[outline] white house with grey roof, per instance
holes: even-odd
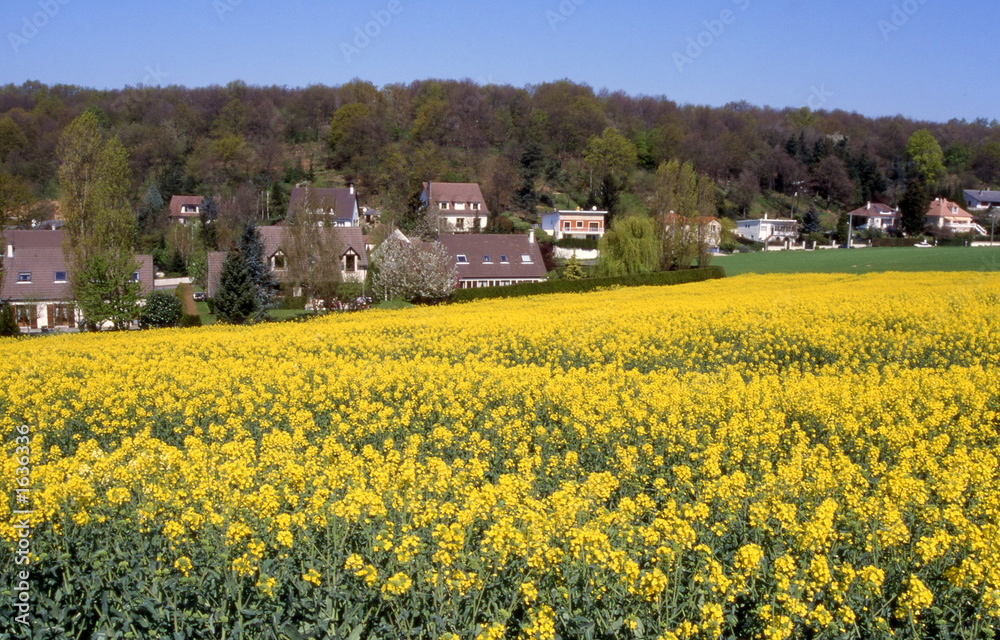
[[[995,207],[1000,207],[1000,191],[978,190],[964,190],[964,197],[970,210],[986,210]]]

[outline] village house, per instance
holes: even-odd
[[[766,213],[763,219],[743,220],[738,221],[735,233],[739,236],[750,241],[762,243],[766,245],[777,242],[788,247],[796,240],[799,234],[799,223],[791,219],[770,219]]]
[[[330,188],[296,187],[291,190],[287,212],[288,216],[298,211],[303,211],[316,215],[324,215],[329,216],[331,226],[342,227],[357,227],[360,223],[360,210],[358,204],[357,195],[353,184],[345,188]]]
[[[719,218],[703,216],[697,218],[696,224],[704,235],[705,242],[710,249],[717,249],[720,245],[722,234],[722,224]],[[672,230],[678,223],[678,217],[673,211],[664,218],[664,224],[667,231]],[[690,222],[685,220],[682,225],[685,230],[689,227]]]
[[[938,198],[932,202],[926,217],[926,225],[956,233],[974,233],[984,236],[989,234],[985,228],[975,222],[974,217],[955,203],[946,199]]]
[[[170,201],[169,210],[169,217],[171,222],[182,225],[197,223],[200,219],[203,208],[204,196],[178,195],[173,195]]]
[[[859,208],[849,213],[852,227],[857,230],[876,229],[886,231],[898,228],[900,215],[898,209],[879,203],[868,202],[865,206]]]
[[[322,232],[336,235],[332,244],[338,248],[339,255],[328,257],[332,260],[339,260],[341,267],[341,277],[343,282],[364,282],[368,268],[368,256],[364,238],[359,227],[336,227],[322,230]],[[258,227],[258,230],[264,250],[265,261],[278,284],[294,286],[298,284],[290,281],[288,257],[290,239],[287,228],[282,226]],[[227,252],[209,252],[207,258],[207,273],[208,297],[215,297],[218,290],[220,276]]]
[[[75,303],[69,279],[69,270],[63,252],[64,231],[60,230],[9,230],[5,232],[6,247],[3,256],[4,276],[3,297],[13,305],[18,326],[24,331],[67,329],[76,329],[84,318]],[[139,268],[133,275],[134,280],[142,283],[143,296],[153,290],[154,277],[152,256],[146,255],[135,255]]]
[[[465,233],[486,228],[490,216],[479,183],[446,183],[424,182],[421,197],[422,204],[437,214],[441,227],[438,232]]]
[[[600,211],[595,207],[590,210],[555,210],[542,216],[540,227],[556,240],[567,238],[597,240],[604,236],[608,211]]]
[[[458,288],[474,288],[504,286],[521,283],[541,282],[546,279],[547,271],[533,230],[526,235],[494,234],[442,234],[438,240],[453,257],[458,270]]]

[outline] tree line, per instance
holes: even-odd
[[[525,87],[431,80],[379,87],[359,79],[340,86],[256,87],[239,82],[203,88],[145,87],[105,90],[30,82],[0,87],[0,206],[15,217],[44,216],[37,203],[60,198],[57,149],[64,130],[83,112],[91,113],[104,133],[122,142],[130,171],[132,204],[136,211],[152,185],[165,201],[173,194],[207,193],[217,197],[221,215],[235,220],[282,215],[289,185],[307,181],[322,183],[354,182],[363,202],[402,217],[421,181],[479,181],[491,212],[516,212],[529,219],[541,207],[596,204],[624,212],[649,209],[655,196],[656,170],[667,161],[687,162],[720,185],[717,212],[734,218],[745,214],[759,195],[807,190],[843,210],[876,198],[897,205],[917,169],[906,147],[915,132],[925,129],[942,149],[943,170],[928,188],[949,197],[963,189],[1000,184],[1000,125],[995,121],[918,122],[900,116],[873,118],[842,111],[758,107],[741,102],[718,107],[679,104],[663,96],[630,96],[564,80]],[[227,241],[235,240],[240,224],[234,223]]]

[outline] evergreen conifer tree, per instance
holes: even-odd
[[[0,302],[0,337],[11,337],[20,335],[20,330],[17,324],[14,312],[14,306],[7,302]]]
[[[926,215],[931,203],[931,197],[927,185],[923,180],[918,178],[910,181],[899,204],[901,224],[906,235],[918,235],[923,232],[926,221]]]
[[[148,233],[157,229],[161,226],[162,216],[165,206],[164,201],[156,185],[150,185],[139,208],[137,215],[137,226],[140,234]]]
[[[218,249],[217,230],[216,226],[219,213],[218,207],[212,197],[208,196],[203,199],[202,208],[200,219],[201,224],[200,228],[202,240],[206,251],[214,251]]]
[[[219,288],[215,298],[215,310],[220,323],[241,325],[251,321],[258,316],[259,311],[257,291],[246,261],[241,251],[237,248],[229,252],[223,264],[219,278]]]
[[[245,262],[249,274],[254,287],[257,309],[255,320],[262,320],[267,310],[273,307],[273,291],[276,286],[267,263],[263,244],[255,224],[251,221],[244,228],[238,240],[237,247]]]

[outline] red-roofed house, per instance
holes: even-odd
[[[950,200],[939,198],[933,201],[926,217],[926,224],[957,233],[967,233],[972,232],[984,236],[989,234],[981,225],[976,223],[972,215]]]
[[[884,230],[893,229],[897,227],[899,223],[899,214],[898,210],[885,204],[868,202],[865,206],[859,208],[849,213],[853,227],[860,230],[867,229],[879,229]]]
[[[203,196],[178,195],[174,195],[171,199],[169,208],[170,212],[169,216],[171,221],[183,225],[198,221],[202,211]]]
[[[504,286],[521,283],[540,282],[546,280],[547,272],[533,229],[528,235],[486,234],[442,234],[438,240],[454,258],[457,266],[459,278],[458,288],[474,288]]]
[[[83,318],[74,301],[69,279],[69,274],[62,247],[64,232],[60,230],[13,230],[5,232],[6,249],[3,255],[4,271],[4,283],[2,295],[13,304],[17,321],[22,330],[61,329],[72,329],[77,327]],[[132,278],[142,283],[144,294],[153,291],[154,277],[152,256],[147,255],[135,255],[140,267]]]
[[[485,229],[490,215],[479,185],[475,183],[446,183],[424,182],[421,200],[423,204],[436,212],[447,228],[440,230],[460,233],[469,232],[477,229]]]

